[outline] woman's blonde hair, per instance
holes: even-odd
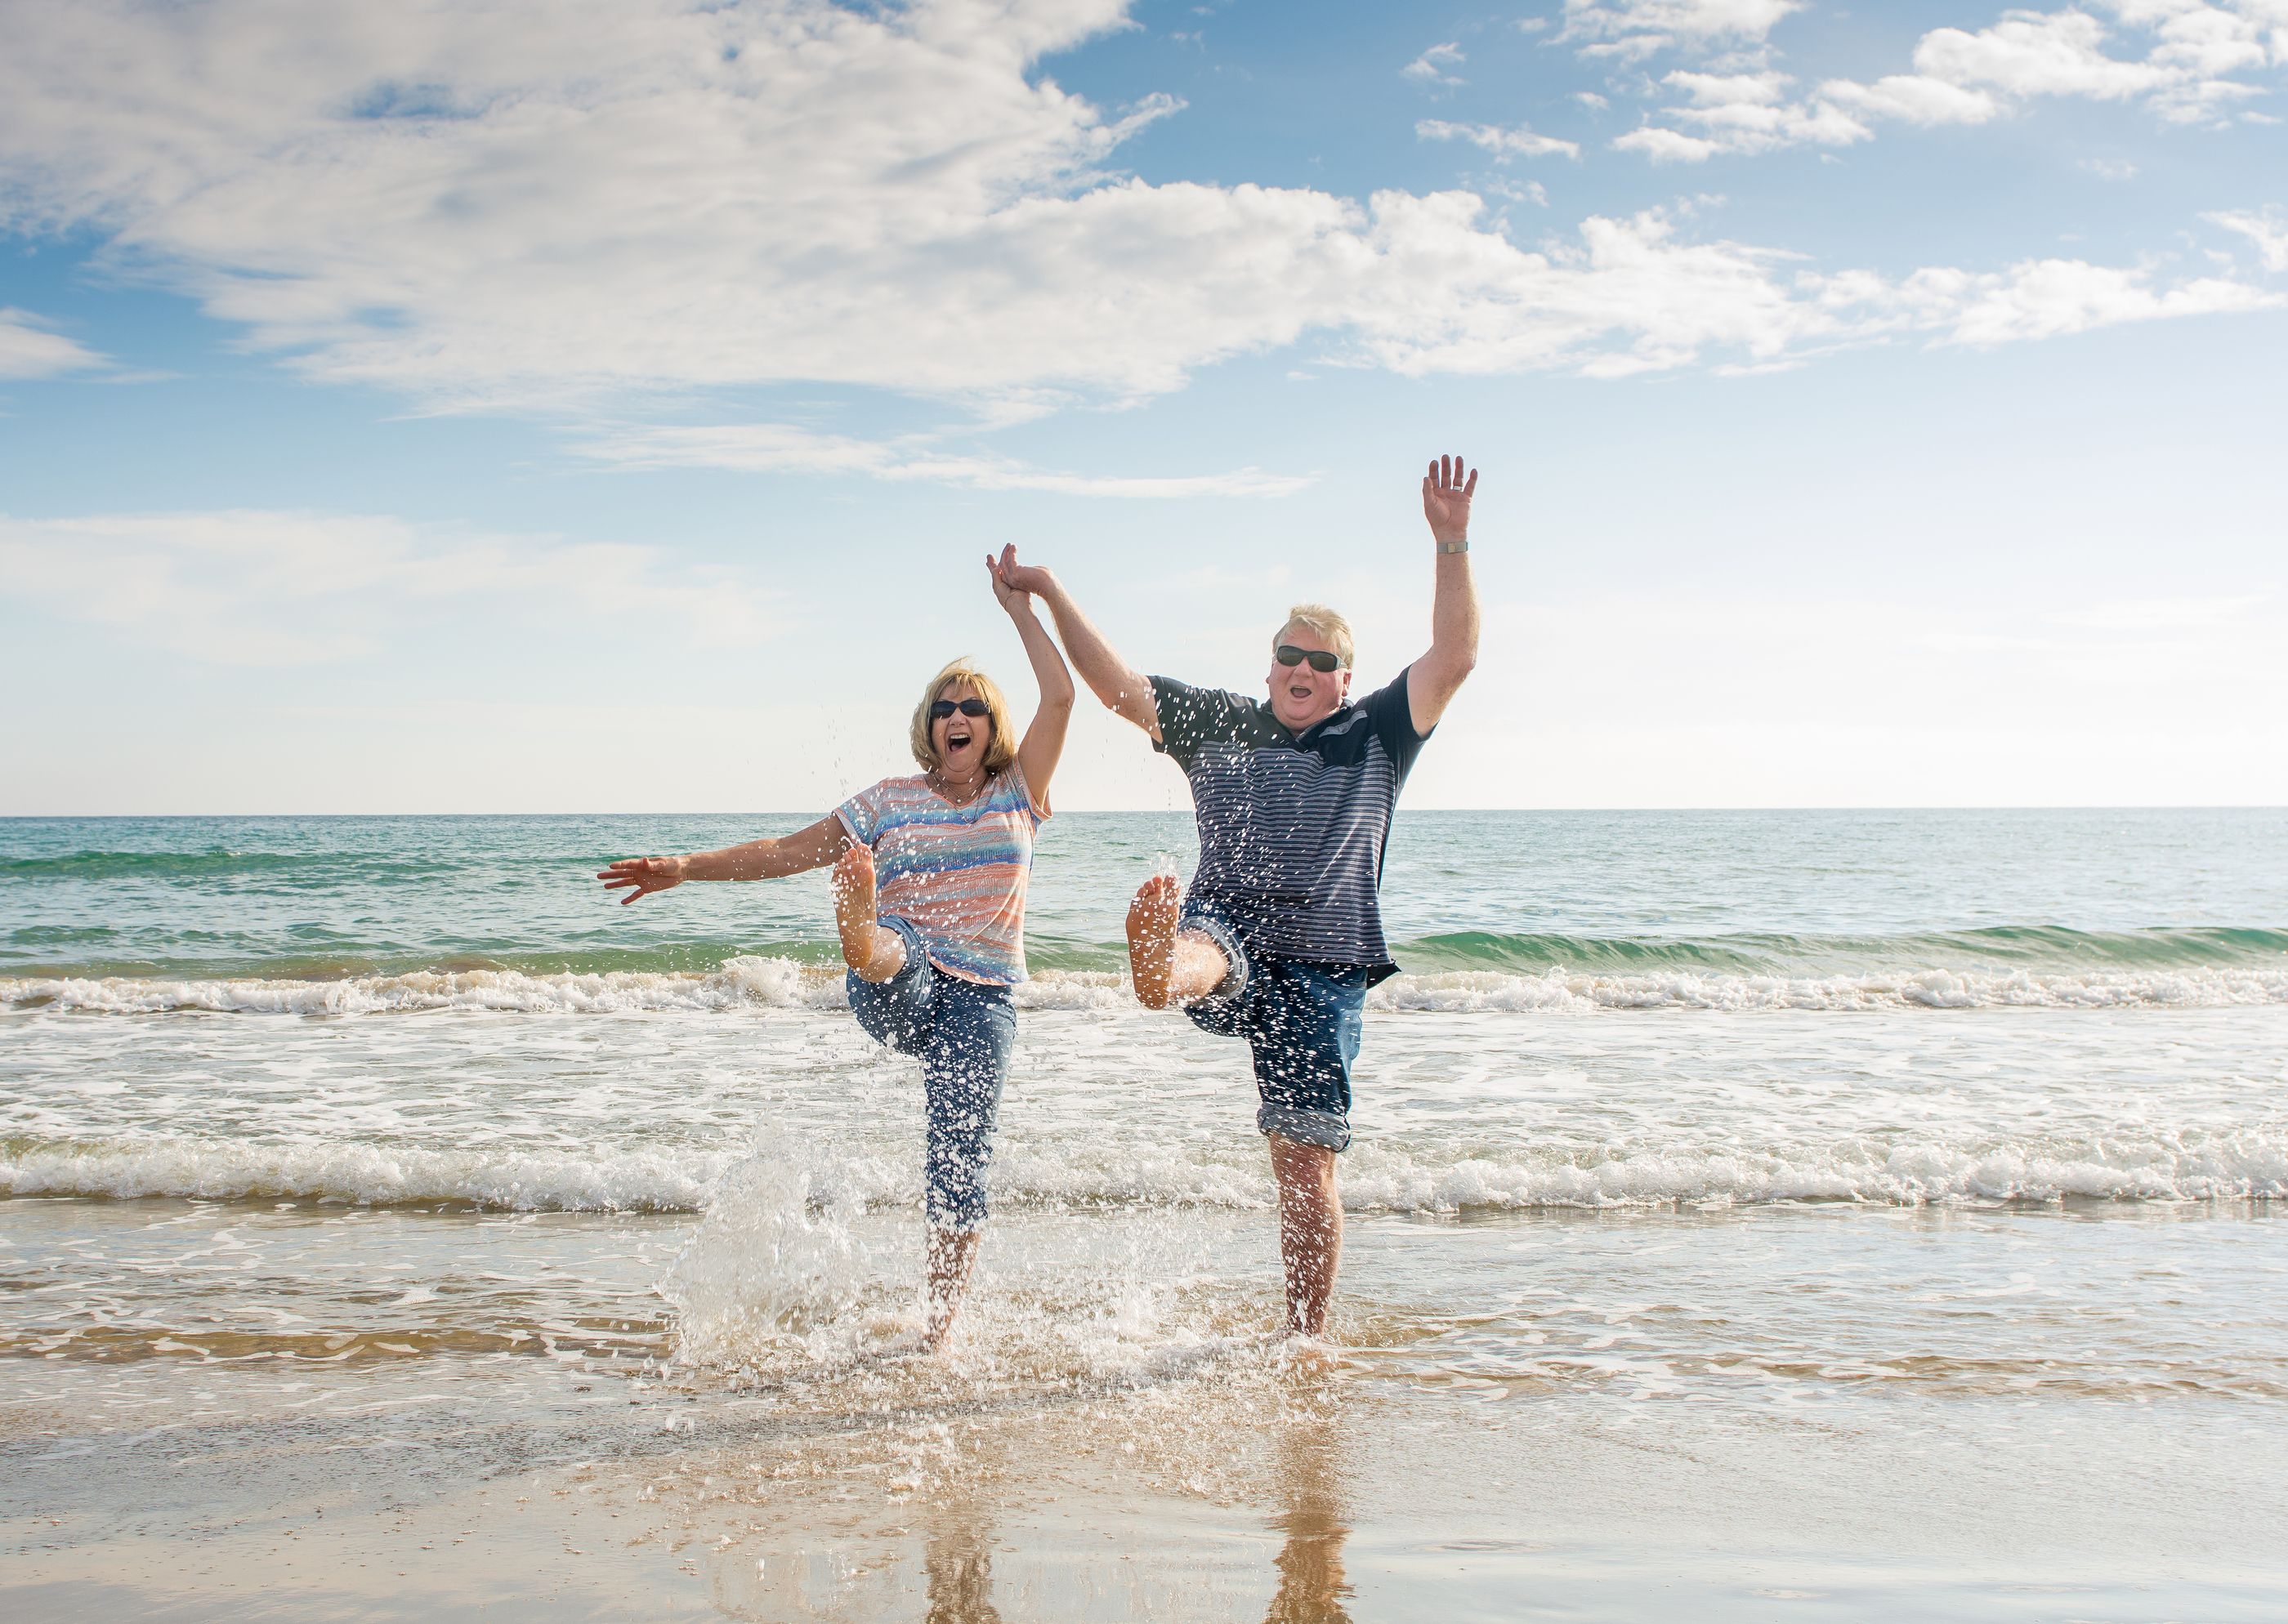
[[[1326,642],[1344,669],[1353,666],[1354,645],[1351,625],[1342,614],[1323,604],[1307,603],[1295,605],[1272,640],[1275,654],[1288,628],[1297,625],[1307,627]]]
[[[987,705],[993,733],[984,749],[983,766],[988,774],[997,772],[1011,764],[1017,755],[1018,743],[1011,725],[1007,703],[998,685],[966,656],[949,661],[931,681],[914,711],[910,730],[910,744],[914,759],[926,771],[933,771],[941,764],[933,740],[929,709],[948,686],[959,681],[970,684]]]

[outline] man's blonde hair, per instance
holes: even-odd
[[[1288,628],[1299,624],[1317,634],[1338,656],[1342,669],[1349,669],[1354,663],[1353,631],[1347,620],[1337,611],[1321,603],[1295,604],[1272,640],[1275,654]]]
[[[1007,703],[998,685],[967,657],[963,656],[947,663],[931,681],[913,713],[910,731],[910,744],[914,759],[926,772],[942,764],[933,741],[930,709],[949,685],[965,681],[988,705],[993,734],[984,749],[983,767],[989,775],[1004,769],[1016,757],[1018,743],[1011,725]]]

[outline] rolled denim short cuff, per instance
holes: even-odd
[[[927,955],[917,929],[901,916],[878,914],[875,923],[897,934],[904,945],[906,960],[899,973],[902,976],[918,965],[927,966]]]
[[[926,1223],[932,1232],[953,1235],[966,1235],[979,1231],[988,1223],[989,1214],[982,1210],[970,1216],[957,1216],[936,1210],[926,1210]]]
[[[1334,1113],[1268,1103],[1260,1104],[1257,1119],[1259,1131],[1267,1136],[1274,1135],[1297,1143],[1319,1146],[1339,1153],[1347,1149],[1352,1138],[1350,1127],[1343,1116]]]
[[[1209,937],[1222,953],[1228,967],[1225,978],[1204,997],[1218,999],[1236,998],[1245,992],[1250,977],[1249,961],[1233,932],[1220,919],[1204,912],[1180,917],[1180,930],[1195,931]]]

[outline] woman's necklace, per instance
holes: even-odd
[[[933,788],[950,805],[964,806],[974,800],[983,786],[985,775],[981,772],[975,778],[961,781],[957,799],[953,783],[940,769],[933,769],[930,775]]]

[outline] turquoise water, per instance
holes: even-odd
[[[1674,968],[1801,975],[1880,969],[2157,970],[2288,965],[2288,812],[2260,811],[1410,813],[1400,816],[1388,854],[1384,901],[1398,959],[1408,970],[1601,970]],[[831,962],[831,922],[821,876],[752,885],[690,886],[626,910],[606,907],[592,871],[616,856],[706,848],[798,828],[805,816],[695,818],[514,818],[20,820],[0,821],[0,977],[336,978],[422,970],[711,971],[743,955]],[[1164,853],[1188,868],[1195,851],[1188,816],[1075,813],[1053,820],[1042,838],[1029,907],[1029,944],[1036,970],[1116,970],[1124,901]]]

